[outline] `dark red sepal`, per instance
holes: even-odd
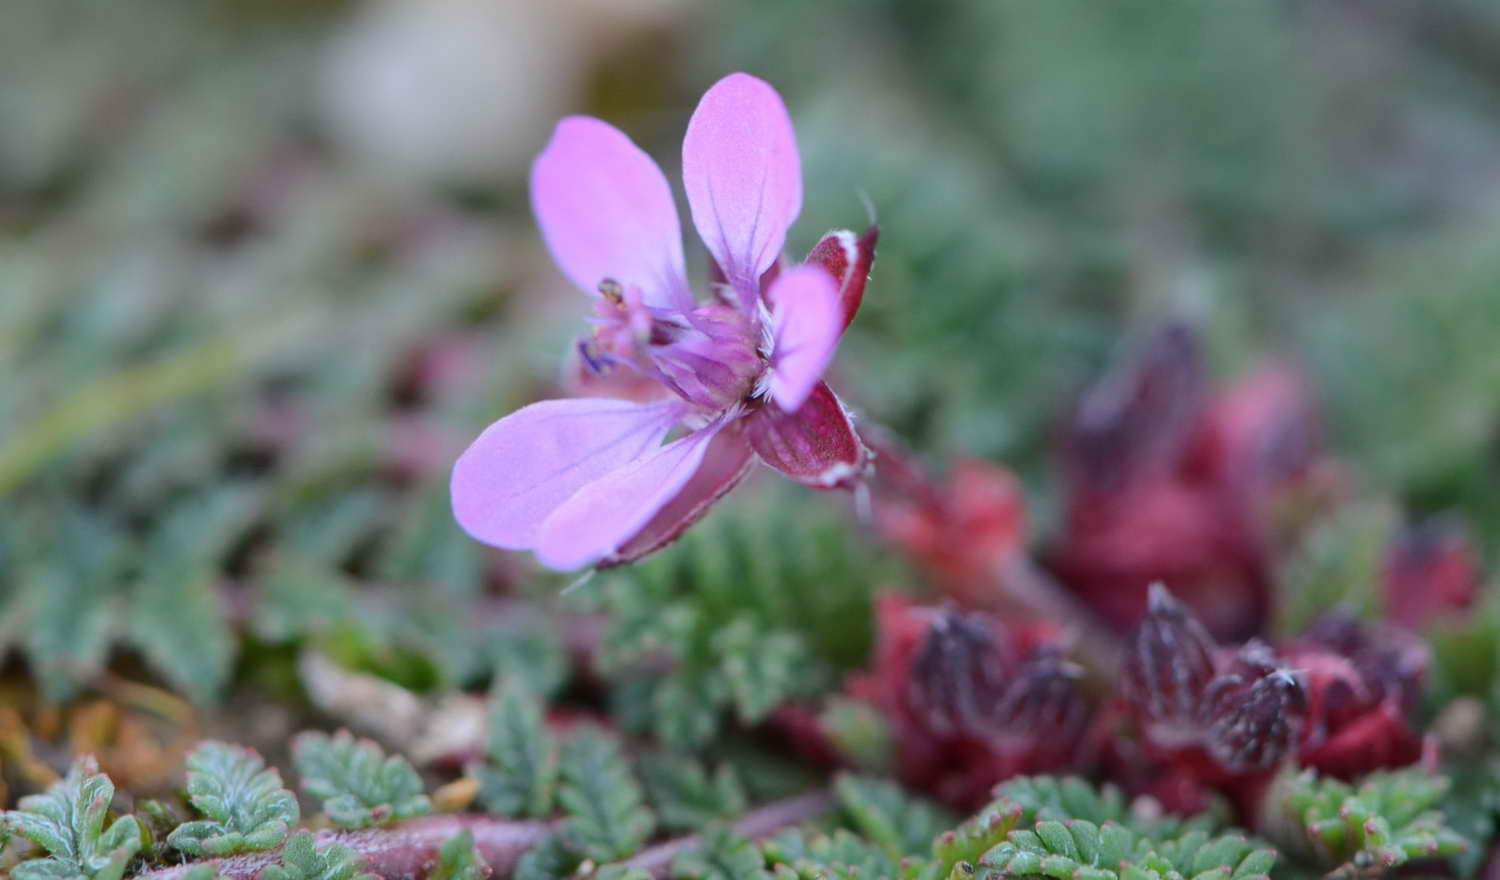
[[[792,480],[815,488],[828,489],[848,487],[861,478],[869,468],[870,454],[854,429],[852,420],[842,404],[825,383],[820,382],[799,409],[790,414],[770,399],[746,420],[746,432],[750,445],[765,463]]]
[[[808,254],[805,263],[820,266],[829,272],[839,284],[840,297],[844,315],[843,327],[847,328],[854,318],[861,304],[873,262],[878,238],[878,226],[872,225],[857,239],[853,232],[846,230],[836,230],[825,235]]]

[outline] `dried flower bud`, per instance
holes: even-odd
[[[1214,641],[1200,622],[1159,583],[1150,588],[1147,614],[1140,624],[1126,657],[1122,675],[1124,693],[1138,711],[1151,721],[1171,725],[1194,725],[1200,720],[1200,700],[1214,675]]]
[[[1022,735],[1029,746],[1056,759],[1074,749],[1088,722],[1090,708],[1077,687],[1083,670],[1067,660],[1056,645],[1048,645],[1038,650],[1018,671],[994,713],[998,728],[1013,735]]]
[[[912,664],[911,698],[915,708],[927,721],[934,731],[942,734],[963,733],[982,736],[991,726],[991,717],[1006,689],[1007,665],[998,643],[998,633],[993,621],[986,615],[960,612],[946,608],[937,612]]]
[[[1233,676],[1242,686],[1219,688],[1210,707],[1210,722],[1207,750],[1226,770],[1238,774],[1268,770],[1281,760],[1290,750],[1306,708],[1306,695],[1295,674],[1285,669],[1278,669],[1248,680],[1238,675]]]
[[[1150,335],[1127,364],[1103,377],[1083,396],[1071,426],[1068,456],[1076,489],[1088,494],[1113,492],[1143,476],[1171,467],[1190,439],[1200,409],[1205,382],[1200,343],[1190,328],[1180,323],[1167,323]]]

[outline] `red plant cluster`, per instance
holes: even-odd
[[[1122,631],[1128,631],[1145,612],[1147,588],[1154,582],[1167,582],[1217,636],[1242,639],[1260,632],[1271,611],[1270,555],[1276,502],[1290,489],[1314,487],[1325,479],[1329,468],[1320,456],[1317,425],[1308,388],[1296,373],[1280,365],[1263,368],[1223,391],[1210,390],[1198,340],[1189,330],[1173,323],[1150,335],[1135,356],[1086,391],[1069,425],[1064,451],[1067,491],[1062,532],[1045,561],[1058,578]]]
[[[1322,509],[1343,482],[1336,463],[1321,452],[1312,397],[1298,374],[1283,366],[1267,366],[1218,392],[1209,387],[1197,338],[1181,325],[1166,325],[1084,395],[1065,436],[1066,493],[1060,531],[1043,562],[1082,608],[1016,600],[1017,578],[1030,573],[1024,500],[1016,480],[1000,466],[967,460],[936,481],[887,438],[865,435],[876,456],[873,515],[875,526],[914,561],[954,604],[937,609],[890,598],[879,607],[879,641],[872,669],[852,682],[848,691],[878,708],[891,729],[898,771],[906,782],[962,807],[981,801],[994,783],[1020,773],[1100,770],[1135,793],[1152,794],[1171,812],[1196,813],[1224,794],[1253,820],[1270,779],[1288,765],[1349,779],[1378,768],[1408,765],[1431,753],[1413,719],[1428,661],[1426,646],[1412,631],[1472,606],[1484,577],[1468,533],[1442,518],[1402,531],[1388,547],[1379,587],[1385,622],[1365,622],[1343,612],[1328,613],[1295,638],[1275,644],[1263,641],[1271,616],[1275,549],[1285,547],[1292,514]],[[1064,646],[1070,642],[1116,685],[1113,694],[1091,705]],[[1085,653],[1079,634],[1130,633],[1119,663]],[[1090,631],[1083,620],[1092,612],[1107,624]]]
[[[877,706],[892,729],[899,774],[907,783],[961,806],[982,804],[996,781],[1018,774],[1054,772],[1073,768],[1088,725],[1089,708],[1077,686],[1082,671],[1065,659],[1057,630],[1050,626],[1008,627],[989,614],[913,605],[903,598],[886,597],[878,608],[879,637],[872,670],[850,683],[850,693]]]

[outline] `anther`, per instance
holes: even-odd
[[[612,303],[618,305],[623,302],[623,288],[621,284],[613,279],[609,278],[604,278],[599,282],[598,289],[599,293]]]

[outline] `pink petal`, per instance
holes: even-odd
[[[521,409],[489,426],[455,462],[451,479],[451,499],[456,520],[474,539],[506,549],[529,549],[536,545],[542,522],[583,486],[656,450],[681,413],[678,402],[645,404],[609,399],[589,398],[545,401]]]
[[[827,272],[815,266],[801,265],[782,273],[768,290],[767,298],[772,307],[773,345],[770,360],[770,393],[782,409],[788,412],[796,411],[821,379],[836,350],[844,326],[842,309],[835,282]]]
[[[611,558],[662,511],[694,476],[720,427],[712,426],[692,433],[600,477],[577,492],[549,516],[543,524],[535,549],[538,559],[555,570],[574,570]]]
[[[606,561],[610,565],[632,562],[669,544],[705,515],[717,501],[734,488],[750,470],[754,463],[754,457],[742,431],[735,425],[721,431],[711,442],[698,469],[692,478],[667,505],[663,507],[649,523]]]
[[[530,181],[532,204],[545,241],[559,267],[580,289],[593,294],[606,277],[627,287],[639,286],[648,305],[681,307],[692,298],[686,286],[680,227],[670,186],[655,162],[618,129],[590,117],[567,117],[559,123],[549,143],[533,164]]]
[[[730,282],[749,305],[759,293],[758,278],[781,254],[787,231],[800,212],[802,197],[801,167],[793,129],[786,108],[773,87],[759,79],[740,72],[723,78],[705,93],[689,123],[683,145],[683,177],[695,227]]]
[[[858,238],[848,230],[829,232],[810,252],[804,264],[822,266],[839,284],[841,306],[843,311],[842,325],[844,329],[852,322],[860,306],[873,262],[879,227],[872,225]]]
[[[817,488],[835,488],[848,486],[864,474],[868,466],[870,455],[854,428],[851,418],[826,384],[820,382],[797,412],[787,413],[771,401],[747,419],[747,433],[751,446],[765,463],[797,482]]]

